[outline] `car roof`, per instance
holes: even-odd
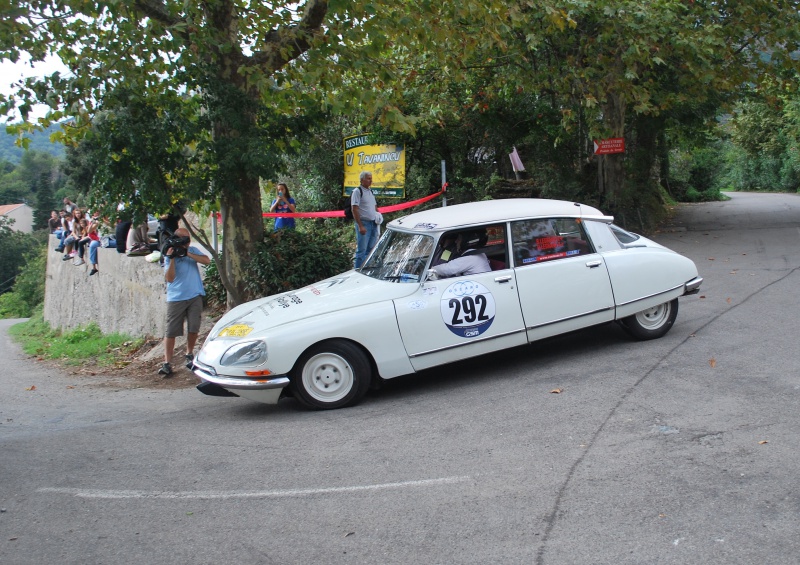
[[[410,214],[392,221],[387,226],[396,229],[418,231],[438,231],[474,225],[488,224],[513,220],[541,217],[561,217],[590,218],[606,221],[613,221],[612,217],[606,216],[594,207],[567,201],[527,198],[517,198],[474,202],[431,209]]]

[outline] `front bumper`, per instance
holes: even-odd
[[[238,396],[259,402],[276,405],[284,388],[290,384],[289,378],[284,375],[277,375],[266,378],[258,378],[236,377],[220,375],[211,367],[195,360],[193,370],[194,374],[204,381],[212,383]]]

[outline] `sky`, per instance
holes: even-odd
[[[8,60],[4,60],[0,61],[0,92],[5,95],[12,94],[14,90],[11,85],[21,79],[36,76],[46,76],[58,70],[64,73],[68,72],[66,67],[56,57],[52,57],[44,62],[38,63],[32,68],[27,62],[21,62],[13,63]],[[39,105],[33,108],[30,119],[34,120],[45,115],[48,109],[46,105]],[[11,121],[18,121],[21,117],[17,114]]]

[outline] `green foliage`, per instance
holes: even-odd
[[[281,230],[269,233],[257,247],[249,266],[245,282],[253,297],[261,297],[281,293],[300,288],[351,269],[354,241],[353,225],[340,220],[302,221],[304,225],[294,230]],[[204,283],[209,302],[216,305],[223,304],[226,296],[213,263],[206,268]]]
[[[45,290],[47,247],[39,242],[32,235],[24,238],[34,246],[24,253],[24,262],[13,283],[13,290],[0,295],[0,318],[10,318],[29,317],[36,307],[43,304]]]
[[[352,252],[343,242],[331,237],[331,231],[315,226],[307,231],[293,230],[281,230],[267,235],[254,253],[249,271],[247,284],[254,296],[262,296],[276,294],[299,288],[350,269],[352,265]]]
[[[723,181],[726,166],[724,151],[724,145],[720,143],[710,143],[704,147],[696,147],[691,151],[683,151],[675,150],[670,153],[670,166],[667,186],[671,197],[680,202],[694,202],[717,201],[724,199],[720,191],[725,188]]]
[[[730,190],[800,192],[800,97],[786,95],[781,97],[779,105],[775,99],[760,98],[748,100],[737,106],[736,112],[728,127],[731,141],[724,146],[723,156],[726,167],[720,175]]]
[[[12,291],[0,295],[0,318],[4,319],[17,318],[26,318],[31,316],[31,309],[27,302],[23,300],[21,296],[17,293]]]
[[[43,229],[47,227],[47,220],[52,209],[59,210],[62,204],[57,200],[56,194],[65,182],[65,178],[61,171],[60,162],[50,154],[31,150],[24,152],[16,165],[6,162],[0,168],[0,204],[26,203],[33,209],[34,229]]]
[[[59,160],[64,157],[65,149],[64,145],[60,143],[54,143],[50,140],[50,136],[61,129],[61,124],[52,124],[41,131],[35,131],[22,135],[28,139],[27,148],[23,148],[19,142],[19,136],[15,134],[0,135],[0,161],[5,161],[15,165],[19,164],[27,151],[41,153],[45,153]]]
[[[0,272],[3,278],[0,282],[0,294],[7,292],[12,288],[19,273],[26,261],[26,255],[33,250],[38,250],[40,245],[36,236],[31,234],[25,234],[12,229],[13,222],[5,217],[0,217]]]
[[[9,332],[21,344],[26,354],[38,356],[47,359],[61,359],[70,364],[80,364],[91,358],[103,367],[116,364],[130,352],[141,346],[143,340],[132,338],[123,334],[114,334],[104,335],[94,323],[68,331],[54,330],[43,320],[41,308],[38,308],[29,321],[13,326]]]
[[[227,299],[227,292],[220,278],[218,269],[215,262],[213,261],[204,268],[204,277],[203,282],[206,295],[206,301],[210,304],[216,306],[225,306]]]
[[[16,279],[13,291],[20,299],[26,303],[31,311],[37,306],[44,303],[46,275],[46,266],[48,250],[47,245],[41,245],[25,254],[25,263]]]

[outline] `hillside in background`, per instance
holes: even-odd
[[[56,143],[51,143],[49,138],[51,133],[57,130],[61,126],[54,124],[45,130],[28,135],[31,141],[27,149],[48,153],[60,159],[64,158],[64,146]],[[6,161],[16,165],[19,164],[25,150],[15,144],[17,138],[15,135],[7,134],[0,134],[0,161]]]

